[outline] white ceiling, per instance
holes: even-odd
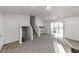
[[[21,14],[34,15],[38,16],[43,19],[45,20],[46,19],[54,19],[58,17],[58,16],[63,17],[77,16],[79,16],[79,6],[51,6],[50,9],[46,9],[45,6],[0,6],[0,8],[4,13],[9,14]]]

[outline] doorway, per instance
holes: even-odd
[[[52,33],[55,37],[62,38],[63,38],[63,22],[52,22],[51,25],[51,35]]]
[[[24,41],[29,40],[29,27],[25,26],[22,26],[22,42],[26,42]]]

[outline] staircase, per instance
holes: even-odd
[[[37,32],[36,33],[37,29],[33,29],[36,27],[32,25],[34,24],[30,25],[32,26],[33,32],[33,37],[36,38],[34,37],[39,37],[38,33]]]
[[[33,29],[33,37],[40,37],[40,30],[38,26],[36,25],[36,21],[35,16],[30,16],[30,23]]]
[[[38,36],[37,35],[35,31],[33,31],[33,36],[34,38]]]

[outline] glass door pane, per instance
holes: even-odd
[[[57,37],[63,37],[63,22],[52,22],[51,25],[51,33]]]

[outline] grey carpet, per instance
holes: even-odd
[[[16,48],[8,50],[9,51],[3,50],[2,53],[54,53],[53,39],[54,38],[50,35],[42,34],[40,38],[34,38],[34,40],[31,40],[27,41],[20,45]]]

